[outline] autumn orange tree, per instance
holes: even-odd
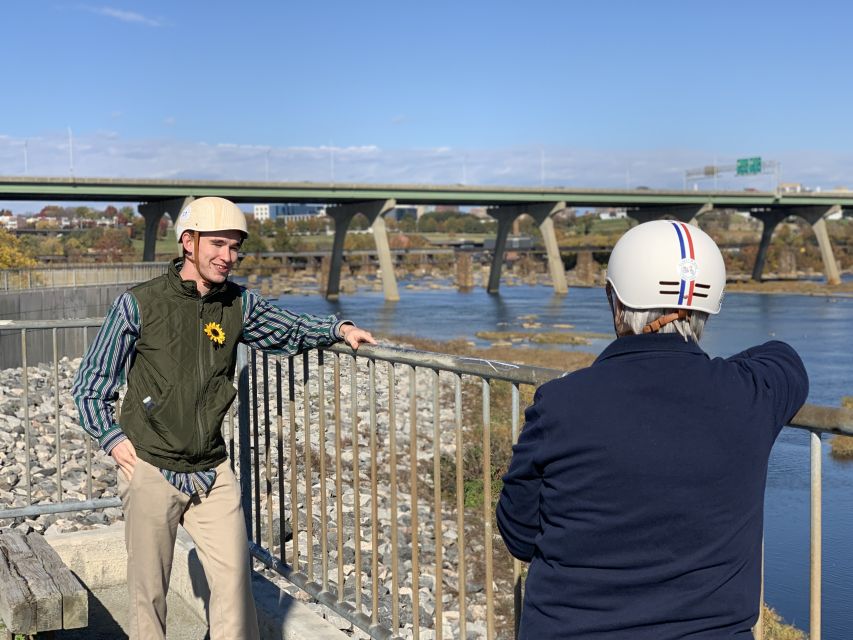
[[[18,238],[4,229],[0,228],[0,269],[11,269],[31,267],[35,266],[37,263],[23,248]]]

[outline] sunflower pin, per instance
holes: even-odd
[[[210,322],[204,326],[204,332],[213,343],[218,346],[224,344],[226,336],[222,326],[215,322]]]

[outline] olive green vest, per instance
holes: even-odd
[[[138,457],[160,468],[181,472],[190,472],[210,469],[227,459],[226,445],[221,433],[222,421],[237,392],[232,383],[236,361],[236,352],[242,329],[241,288],[227,281],[201,298],[193,281],[182,281],[179,274],[180,259],[175,259],[166,274],[130,289],[139,306],[140,333],[135,346],[135,359],[128,375],[128,390],[121,409],[120,425],[135,447]],[[217,323],[224,333],[224,344],[217,344],[203,331],[210,323]]]

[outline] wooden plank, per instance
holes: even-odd
[[[29,633],[35,626],[35,609],[32,605],[32,595],[27,587],[26,582],[19,577],[4,543],[4,536],[0,536],[0,586],[0,615],[10,636],[12,632]]]
[[[11,631],[24,634],[30,634],[62,628],[62,601],[61,594],[30,547],[25,536],[17,532],[13,531],[0,535],[0,545],[13,571],[12,576],[17,584],[25,577],[27,587],[30,592],[29,605],[35,609],[35,616],[27,630],[8,625]]]
[[[86,589],[61,559],[56,552],[40,533],[31,532],[27,537],[34,554],[39,558],[48,575],[52,577],[54,583],[61,594],[62,608],[62,629],[68,629],[82,628],[88,626],[88,593]]]

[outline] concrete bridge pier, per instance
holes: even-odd
[[[566,202],[562,202],[527,205],[509,205],[496,207],[489,210],[489,215],[498,221],[498,230],[491,264],[487,289],[490,294],[499,292],[500,278],[506,246],[506,241],[513,223],[522,214],[528,214],[538,223],[546,249],[549,270],[555,293],[559,295],[565,295],[568,291],[565,270],[560,254],[553,223],[553,216],[566,208]]]
[[[713,209],[713,205],[709,202],[699,206],[695,205],[667,205],[650,207],[634,208],[627,209],[627,215],[641,223],[643,223],[669,216],[685,223],[696,224],[695,220],[700,215]]]
[[[752,211],[751,215],[761,220],[763,224],[762,235],[753,271],[752,279],[756,281],[761,280],[767,252],[776,226],[786,218],[790,216],[799,216],[811,224],[818,242],[823,262],[827,284],[840,284],[840,274],[826,226],[826,217],[839,211],[841,206],[836,205],[831,207],[819,206],[798,206],[772,210]]]
[[[762,231],[762,236],[759,245],[753,270],[752,279],[760,282],[761,280],[767,252],[771,241],[773,232],[778,224],[790,215],[787,211],[781,210],[764,210],[762,211],[752,211],[751,215],[762,221],[763,226]]]
[[[503,206],[489,210],[489,215],[498,221],[498,227],[489,275],[487,290],[488,293],[495,293],[499,292],[500,277],[505,251],[506,241],[514,221],[520,214],[517,206]]]
[[[353,218],[359,213],[365,215],[371,223],[379,261],[385,299],[391,301],[399,301],[399,295],[383,215],[396,207],[396,199],[389,199],[368,202],[339,205],[327,208],[327,215],[335,221],[335,232],[326,295],[326,299],[337,300],[340,292],[340,280],[344,243],[347,230]]]
[[[824,271],[827,284],[840,284],[840,271],[834,255],[826,224],[826,218],[830,215],[837,213],[842,210],[839,204],[828,208],[824,206],[809,206],[795,207],[789,210],[790,215],[796,215],[804,219],[811,225],[817,239],[824,267]]]
[[[145,227],[143,257],[144,262],[154,262],[157,233],[160,220],[164,214],[168,213],[174,224],[182,209],[194,200],[192,196],[187,197],[156,201],[140,204],[138,210],[145,220]]]
[[[549,270],[555,293],[559,295],[565,295],[569,292],[565,274],[565,267],[561,258],[554,228],[553,216],[566,209],[566,203],[562,201],[553,204],[549,203],[533,205],[527,208],[527,212],[539,225],[545,246]]]

